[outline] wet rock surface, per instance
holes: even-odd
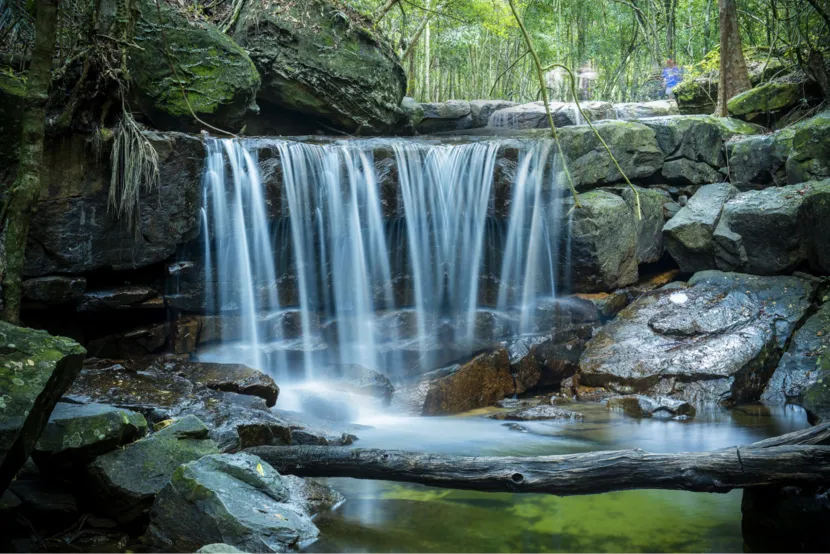
[[[643,296],[620,313],[616,319],[598,331],[588,344],[580,362],[579,384],[584,386],[603,387],[622,394],[645,393],[671,397],[693,402],[742,402],[757,399],[776,366],[782,349],[809,307],[814,288],[811,282],[795,277],[758,277],[742,274],[708,271],[698,273],[685,285],[673,283]]]
[[[17,471],[28,459],[58,400],[79,373],[86,353],[80,345],[70,339],[52,336],[45,332],[22,328],[0,321],[0,490],[5,490]]]
[[[345,437],[343,431],[308,427],[284,413],[272,411],[261,397],[214,390],[179,375],[176,371],[164,368],[173,361],[168,359],[163,361],[140,361],[132,363],[107,360],[91,361],[80,374],[65,396],[72,401],[84,403],[94,402],[103,403],[140,412],[152,423],[188,415],[195,415],[209,427],[211,438],[225,451],[265,444],[348,444],[354,439]]]
[[[549,405],[541,405],[533,407],[519,409],[504,413],[497,413],[488,417],[496,420],[519,421],[563,420],[566,421],[576,421],[584,419],[584,415],[581,413]]]
[[[150,526],[145,536],[157,548],[169,551],[194,551],[206,544],[222,542],[244,551],[255,552],[280,552],[300,547],[319,536],[318,530],[283,479],[272,467],[257,457],[249,454],[240,453],[208,456],[180,467],[158,495],[150,511]]]
[[[437,379],[429,383],[422,409],[422,415],[449,415],[491,405],[500,400],[515,393],[515,385],[511,374],[508,354],[504,349],[493,352],[482,354],[463,365],[449,375]]]
[[[178,467],[207,455],[218,454],[219,450],[215,442],[208,438],[209,430],[196,416],[188,415],[173,422],[148,437],[133,443],[124,448],[98,457],[86,468],[90,484],[95,494],[95,501],[102,512],[113,514],[122,523],[130,522],[145,516],[157,494],[168,481]]]
[[[762,398],[765,402],[776,403],[791,401],[801,404],[810,411],[814,420],[823,422],[830,418],[830,346],[830,303],[825,303],[815,315],[811,316],[793,336],[788,349],[783,355],[774,373],[765,387]]]
[[[621,411],[627,415],[635,418],[654,417],[661,417],[690,418],[695,416],[696,410],[692,405],[685,401],[662,397],[654,398],[642,395],[628,395],[609,398],[607,402],[607,408]]]
[[[74,301],[82,296],[86,288],[86,279],[82,277],[52,276],[43,277],[28,279],[23,282],[23,298],[48,305],[62,304]]]
[[[36,445],[32,456],[36,463],[45,471],[54,471],[62,467],[85,464],[97,456],[141,438],[147,431],[147,423],[142,414],[101,404],[75,404],[59,402],[53,411]]]

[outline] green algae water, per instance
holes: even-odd
[[[310,552],[705,552],[744,552],[741,528],[741,490],[725,494],[692,493],[680,491],[640,490],[571,497],[533,494],[491,493],[433,488],[420,485],[338,478],[324,481],[344,494],[348,500],[334,511],[320,515],[315,522],[321,530],[321,539],[306,549]],[[773,408],[752,405],[729,411],[718,408],[707,410],[690,420],[631,419],[594,404],[574,404],[567,407],[586,414],[583,423],[523,422],[524,433],[478,414],[448,418],[392,418],[369,422],[374,428],[363,430],[355,446],[397,449],[459,455],[544,455],[639,447],[652,452],[704,451],[745,444],[809,426],[803,409],[792,406]]]

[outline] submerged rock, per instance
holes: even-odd
[[[325,120],[346,131],[365,134],[386,133],[393,130],[404,113],[398,108],[406,90],[406,76],[394,50],[388,42],[369,21],[347,6],[327,0],[307,0],[303,2],[247,2],[242,8],[232,36],[248,53],[262,76],[262,86],[258,95],[260,101]]]
[[[664,225],[663,232],[667,249],[682,271],[690,273],[715,268],[713,236],[720,219],[723,205],[739,191],[727,182],[702,186],[677,214]]]
[[[67,338],[50,336],[47,332],[17,327],[5,322],[0,322],[0,395],[0,492],[5,489],[16,473],[29,457],[58,400],[79,373],[86,352],[79,344]]]
[[[149,0],[139,0],[134,8],[138,11],[133,42],[129,45],[127,61],[139,106],[158,129],[199,131],[202,127],[194,118],[193,114],[212,125],[231,132],[237,131],[242,127],[245,114],[252,107],[261,79],[251,60],[243,49],[217,28],[207,23],[190,21],[164,2]]]
[[[620,396],[607,399],[607,409],[618,410],[634,418],[657,417],[677,417],[690,418],[695,416],[696,410],[692,405],[685,401],[662,397],[653,398],[641,395],[632,395],[628,396]]]
[[[492,405],[496,402],[515,393],[515,385],[510,370],[509,359],[506,350],[499,350],[494,352],[482,354],[458,368],[455,372],[430,382],[423,405],[422,415],[449,415]]]
[[[757,399],[774,370],[783,347],[810,305],[814,284],[796,277],[756,277],[743,274],[707,271],[696,274],[686,286],[673,283],[641,297],[620,313],[616,319],[599,330],[588,344],[580,362],[579,381],[581,385],[606,388],[623,394],[642,393],[682,399],[691,402],[743,402]]]
[[[800,403],[809,410],[814,418],[819,421],[824,421],[830,418],[830,346],[830,303],[825,303],[816,314],[809,318],[793,337],[788,350],[783,355],[774,373],[767,384],[762,396],[763,401],[771,403],[782,403],[789,400]]]
[[[146,537],[158,549],[180,552],[195,551],[203,545],[222,542],[248,552],[283,552],[289,549],[298,548],[317,538],[320,532],[291,493],[283,478],[269,465],[258,457],[248,454],[240,453],[207,456],[178,468],[169,482],[157,496],[150,513],[150,524]]]
[[[101,404],[74,404],[59,402],[53,411],[36,445],[32,457],[41,469],[52,471],[74,465],[83,465],[99,455],[131,442],[143,436],[147,430],[147,423],[142,414]]]
[[[520,421],[561,420],[583,420],[585,416],[581,413],[549,405],[540,405],[529,408],[524,408],[504,413],[498,413],[490,415],[489,417],[497,420]]]
[[[207,455],[220,453],[216,443],[208,438],[209,430],[196,416],[188,415],[173,422],[159,431],[122,449],[98,457],[87,467],[89,481],[95,493],[95,500],[104,512],[112,514],[123,523],[133,521],[145,515],[151,506],[156,495],[168,481],[178,467]]]

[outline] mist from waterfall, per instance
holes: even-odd
[[[383,372],[393,380],[432,369],[484,348],[503,337],[533,332],[536,305],[554,297],[565,262],[560,252],[563,205],[555,178],[558,169],[550,141],[498,139],[453,143],[407,139],[355,139],[318,142],[275,139],[208,139],[202,215],[207,312],[235,321],[221,326],[222,343],[203,357],[252,364],[283,380],[319,379],[334,375],[347,363]]]

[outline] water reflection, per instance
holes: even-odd
[[[506,552],[511,551],[544,552],[663,552],[743,552],[741,530],[741,490],[722,495],[667,491],[630,491],[562,498],[549,495],[493,493],[439,489],[419,485],[331,478],[327,482],[349,498],[337,511],[317,517],[323,538],[308,548],[309,552],[339,551],[354,552]],[[538,455],[639,447],[654,452],[703,451],[748,443],[807,427],[806,412],[795,406],[776,407],[748,406],[729,411],[713,406],[689,421],[633,420],[594,404],[576,404],[571,407],[586,415],[584,423],[522,422],[529,432],[521,433],[481,416],[434,418],[377,418],[369,422],[375,427],[362,431],[358,446],[390,448],[462,455]]]

